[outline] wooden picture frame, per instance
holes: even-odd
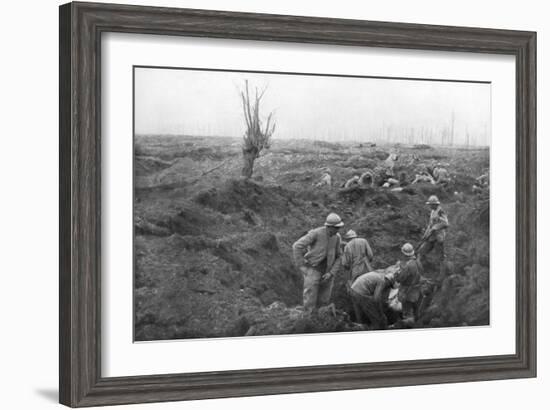
[[[320,391],[533,377],[536,372],[536,33],[532,32],[273,15],[88,3],[63,4],[60,8],[60,280],[60,403],[73,407]],[[106,378],[101,376],[100,294],[101,240],[101,135],[100,94],[101,34],[108,32],[119,32],[305,43],[500,54],[516,56],[516,230],[516,354],[476,357],[247,370]]]

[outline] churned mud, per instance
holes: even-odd
[[[321,225],[329,211],[338,213],[346,224],[343,230],[352,229],[369,240],[375,254],[374,269],[381,269],[393,264],[401,257],[400,248],[404,242],[418,243],[428,220],[429,212],[424,203],[430,195],[437,194],[449,218],[450,226],[446,240],[447,276],[434,295],[431,305],[416,324],[421,327],[485,325],[489,323],[489,211],[488,192],[472,193],[472,185],[489,165],[489,149],[458,149],[423,146],[364,146],[357,143],[336,144],[323,142],[275,140],[272,149],[256,161],[253,179],[240,179],[241,159],[239,139],[154,136],[137,136],[136,140],[134,169],[135,187],[134,220],[135,246],[134,298],[135,336],[137,341],[184,338],[219,337],[365,330],[354,322],[345,288],[344,272],[337,278],[333,294],[333,304],[309,316],[301,308],[302,278],[292,262],[292,243],[310,229]],[[400,154],[395,170],[402,183],[399,191],[382,188],[340,188],[342,183],[365,168],[373,168],[395,150]],[[446,188],[427,183],[409,185],[419,168],[433,161],[443,162],[454,179]],[[323,167],[331,167],[333,187],[314,188]],[[427,277],[436,277],[437,265],[428,258],[425,264]]]

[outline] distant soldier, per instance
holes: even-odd
[[[446,168],[444,168],[441,164],[437,164],[433,171],[434,181],[438,184],[446,186],[447,185],[451,182],[451,179],[449,173]]]
[[[379,272],[369,272],[361,275],[354,280],[350,289],[350,295],[354,310],[356,322],[367,324],[370,329],[385,329],[387,326],[387,319],[385,310],[389,301],[388,297],[391,290],[394,285],[393,275]]]
[[[314,229],[310,231],[293,244],[293,254],[296,265],[302,274],[304,279],[303,292],[303,303],[306,310],[311,311],[321,306],[329,304],[335,275],[340,267],[341,246],[340,245],[341,239],[338,231],[344,224],[339,216],[334,213],[332,213],[327,216],[324,226]]]
[[[476,178],[476,182],[474,184],[471,190],[475,193],[482,193],[486,191],[489,187],[489,173],[487,172]]]
[[[360,177],[359,184],[362,186],[369,186],[373,187],[378,186],[382,186],[386,183],[390,181],[394,181],[398,183],[399,181],[393,179],[394,175],[393,168],[389,168],[384,166],[377,166],[373,169],[366,169]]]
[[[435,184],[436,183],[432,176],[428,174],[416,174],[414,179],[411,184],[416,184],[422,182],[427,182],[431,184]]]
[[[384,167],[389,170],[389,174],[393,176],[395,163],[397,162],[399,157],[396,153],[390,153],[389,155],[384,162]]]
[[[371,264],[373,257],[373,253],[368,241],[364,238],[358,237],[355,231],[349,230],[344,236],[344,240],[348,241],[344,249],[341,261],[342,266],[350,271],[350,284],[359,276],[365,273],[373,271]]]
[[[369,186],[374,186],[375,182],[375,178],[374,171],[367,169],[366,171],[361,174],[358,182],[360,186],[366,187]]]
[[[477,183],[478,183],[482,186],[489,186],[489,173],[487,172],[476,178]]]
[[[402,305],[403,322],[407,325],[412,326],[418,318],[418,313],[422,298],[421,285],[422,287],[422,266],[420,262],[415,256],[414,248],[410,243],[406,243],[402,246],[401,251],[406,259],[399,261],[399,269],[395,276],[395,280],[399,285],[398,298]]]
[[[416,175],[415,173],[415,178],[411,184],[414,184],[422,182],[428,182],[431,184],[435,184],[436,182],[435,180],[428,170],[426,166],[423,166],[418,169]]]
[[[441,207],[439,199],[435,195],[431,195],[426,203],[430,207],[431,211],[428,225],[421,240],[422,241],[417,253],[419,258],[420,258],[435,249],[438,255],[440,274],[440,279],[443,279],[445,272],[444,268],[445,256],[444,242],[445,240],[447,229],[449,226],[448,217]]]
[[[359,186],[360,176],[358,175],[354,175],[354,176],[346,181],[344,185],[344,188],[349,188],[357,186]]]
[[[318,182],[314,184],[314,186],[319,188],[320,187],[326,186],[331,187],[332,185],[332,180],[331,169],[327,167],[321,169],[323,172]]]

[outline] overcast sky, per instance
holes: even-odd
[[[334,141],[345,140],[407,142],[439,142],[442,134],[451,135],[455,144],[488,145],[490,138],[491,84],[453,82],[274,74],[222,72],[212,71],[147,68],[135,68],[135,134],[179,134],[205,136],[210,135],[238,137],[242,136],[245,126],[239,94],[247,78],[252,87],[267,88],[261,106],[261,115],[266,116],[271,110],[275,113],[277,128],[273,138],[307,138]]]

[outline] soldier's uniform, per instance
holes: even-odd
[[[340,227],[344,225],[339,216],[335,214],[329,214],[324,226],[312,230],[298,240],[293,245],[293,252],[296,265],[304,268],[303,301],[305,310],[312,310],[325,305],[329,304],[330,299],[335,276],[340,267],[341,245],[341,239],[338,233],[330,237],[327,231],[328,226]],[[326,280],[322,280],[324,273],[330,273],[330,279]]]
[[[317,187],[321,187],[326,186],[331,187],[332,185],[332,178],[330,173],[328,172],[324,172],[321,177],[319,181],[313,186]]]
[[[450,176],[448,172],[445,168],[441,167],[436,167],[433,172],[434,180],[435,178],[436,183],[447,186],[451,180]]]
[[[394,177],[393,169],[388,167],[378,165],[373,169],[366,169],[360,177],[359,184],[363,186],[367,186],[369,185],[373,187],[377,186],[381,186],[390,178]]]
[[[445,241],[447,229],[449,225],[447,214],[445,212],[441,207],[438,198],[432,195],[427,203],[437,204],[439,206],[435,209],[432,208],[426,234],[430,231],[429,235],[419,248],[417,252],[419,256],[423,256],[429,253],[433,250],[435,250],[438,258],[440,271],[440,279],[444,278],[445,271],[444,267],[445,255],[444,241]]]
[[[387,320],[384,309],[388,301],[388,296],[393,283],[386,274],[378,272],[369,272],[361,275],[354,280],[349,291],[353,306],[356,320],[357,322],[369,325],[369,329],[385,329],[387,326]]]
[[[422,296],[421,290],[422,270],[422,266],[419,260],[415,257],[413,253],[408,260],[400,262],[399,270],[395,276],[395,281],[399,283],[399,287],[398,298],[402,305],[403,320],[412,325],[418,317],[418,309],[420,305]]]
[[[349,188],[355,186],[359,186],[360,176],[356,175],[349,179],[348,179],[344,185],[344,188]]]
[[[373,270],[370,262],[373,260],[373,253],[369,243],[365,238],[359,238],[354,231],[350,230],[343,238],[348,241],[344,248],[341,260],[341,265],[345,268],[350,270],[350,280],[352,284],[358,276]]]

